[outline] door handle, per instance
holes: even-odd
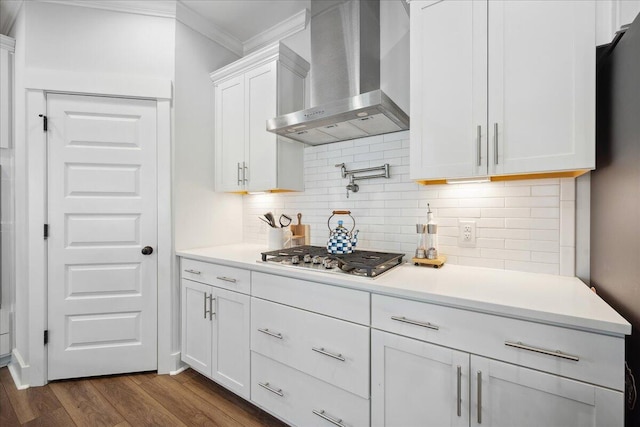
[[[150,246],[144,246],[146,247],[142,248],[141,253],[144,255],[149,255],[153,253],[153,248]]]

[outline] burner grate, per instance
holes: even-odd
[[[340,269],[345,272],[356,275],[370,277],[374,277],[385,272],[402,263],[403,254],[356,250],[354,253],[337,255],[329,254],[325,247],[317,246],[297,246],[299,247],[288,248],[272,251],[262,253],[262,262],[276,262],[285,264],[289,264],[292,257],[297,256],[302,260],[305,255],[316,256],[337,260]],[[301,263],[300,267],[306,266]]]

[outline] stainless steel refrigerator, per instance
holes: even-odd
[[[640,334],[640,14],[627,30],[609,45],[598,48],[596,111],[596,169],[591,175],[591,218],[590,271],[591,285],[597,288],[597,293],[632,324],[632,334],[626,341],[626,358],[628,365],[635,377],[636,385],[640,386]],[[633,397],[629,391],[625,426],[640,426],[640,402],[635,402],[635,409],[629,409]]]

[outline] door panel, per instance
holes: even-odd
[[[155,248],[157,240],[156,149],[156,103],[152,101],[69,95],[49,94],[47,98],[48,132],[48,210],[50,229],[48,244],[48,379],[54,379],[153,370],[157,368],[157,261],[155,252],[147,257],[141,254],[141,248],[147,245]]]
[[[558,427],[623,426],[623,393],[537,371],[477,356],[471,356],[471,426],[483,426],[504,427],[517,425],[523,427],[536,426]],[[481,414],[478,410],[478,400],[481,401]],[[480,382],[477,376],[480,371]]]
[[[216,160],[216,191],[239,191],[244,189],[242,164],[245,158],[245,138],[244,83],[243,76],[239,76],[215,86],[215,118]]]
[[[380,331],[372,330],[371,379],[372,383],[371,402],[372,426],[399,427],[413,427],[429,425],[438,426],[457,426],[461,427],[469,425],[468,410],[469,354]],[[460,370],[460,391],[458,394],[458,366]],[[458,398],[460,407],[460,415],[458,415]]]
[[[214,328],[212,358],[212,378],[242,396],[249,399],[250,385],[249,375],[250,371],[250,296],[218,288],[214,288],[214,315],[213,324]]]
[[[412,35],[411,79],[412,89],[411,116],[417,119],[411,122],[411,179],[417,179],[467,177],[486,174],[486,111],[487,66],[486,49],[487,10],[485,1],[444,1],[435,3],[419,2],[412,3],[411,22]],[[478,138],[478,126],[480,126],[480,138]]]
[[[595,167],[595,27],[595,2],[566,0],[549,2],[490,1],[488,8],[489,23],[489,79],[490,173],[505,174]],[[498,128],[497,151],[496,155],[495,124]],[[592,67],[584,67],[585,63],[594,64]]]
[[[182,334],[181,359],[193,368],[207,376],[211,377],[212,339],[212,315],[210,316],[208,311],[211,303],[208,298],[211,295],[213,288],[209,286],[196,282],[190,280],[182,279],[181,307],[182,311],[181,316]]]

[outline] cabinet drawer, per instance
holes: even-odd
[[[369,365],[370,333],[369,328],[329,317],[258,299],[252,297],[251,316],[251,346],[252,350],[365,398],[369,398]]]
[[[252,296],[288,305],[369,326],[370,318],[370,294],[366,292],[274,275],[256,272],[252,272]]]
[[[339,419],[344,427],[369,426],[369,400],[354,395],[252,351],[251,357],[252,363],[252,378],[251,391],[252,401],[267,410],[294,425],[308,427],[325,427],[333,425],[330,419],[337,423]]]
[[[624,388],[624,338],[616,337],[510,318],[385,296],[372,295],[372,326],[376,328],[520,365],[620,390]]]
[[[191,280],[239,292],[246,294],[250,294],[250,271],[237,268],[220,265],[182,258],[181,263],[181,277]]]

